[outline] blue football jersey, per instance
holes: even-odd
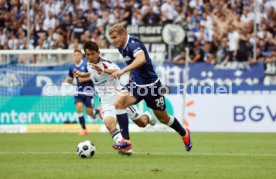
[[[158,78],[158,77],[153,68],[153,66],[147,50],[142,42],[136,37],[128,35],[128,39],[126,44],[124,48],[120,48],[118,49],[126,61],[127,65],[131,64],[133,62],[135,58],[135,54],[141,50],[143,51],[146,59],[146,63],[140,67],[131,71],[131,80],[137,84],[142,85],[150,84],[151,83],[155,82]]]
[[[76,65],[77,64],[72,64],[69,69],[69,76],[72,78],[74,78],[73,73],[74,70],[77,70],[81,72],[88,72],[87,66],[87,62],[86,60],[82,60],[80,64]],[[94,89],[94,85],[92,81],[85,82],[83,83],[79,83],[78,79],[77,78],[77,83],[78,91],[83,91],[83,89],[90,90],[92,86]]]

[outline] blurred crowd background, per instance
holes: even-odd
[[[104,31],[106,25],[119,22],[123,22],[128,25],[160,25],[168,23],[175,23],[180,24],[190,32],[182,46],[178,46],[173,58],[169,60],[177,64],[181,64],[185,62],[185,45],[189,45],[190,49],[190,63],[202,62],[209,63],[226,63],[230,61],[247,61],[253,63],[260,61],[267,62],[276,61],[276,0],[162,0],[140,0],[136,1],[132,0],[29,0],[29,23],[27,18],[28,6],[28,0],[0,0],[0,49],[81,49],[84,41],[89,40],[93,40],[97,42],[101,48],[109,48],[110,44],[105,37]],[[25,58],[18,58],[18,63],[41,63],[34,58],[26,60]],[[256,42],[256,59],[253,58],[255,40]],[[256,24],[256,33],[254,33],[254,21]],[[257,4],[256,10],[254,13],[254,4]],[[28,27],[30,27],[29,35],[28,34]],[[28,36],[31,38],[28,42]]]

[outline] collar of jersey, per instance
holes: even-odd
[[[102,59],[101,56],[99,56],[97,64],[99,64],[99,63],[101,60]]]
[[[75,64],[76,67],[80,67],[82,65],[83,61],[82,59],[79,64]]]
[[[123,48],[125,49],[126,48],[129,41],[130,36],[128,34],[127,36],[127,41]]]

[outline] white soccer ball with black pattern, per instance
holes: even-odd
[[[88,140],[84,141],[83,141],[78,144],[77,149],[77,155],[81,157],[82,158],[92,158],[94,156],[96,149],[95,145],[90,141]]]

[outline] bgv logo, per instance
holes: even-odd
[[[249,119],[255,122],[258,122],[264,119],[264,118],[268,118],[272,120],[274,122],[276,122],[276,115],[275,108],[274,106],[274,111],[271,106],[262,106],[257,105],[253,106],[249,106],[251,107],[243,106],[234,106],[233,111],[234,122],[242,122],[246,120],[247,119]]]

